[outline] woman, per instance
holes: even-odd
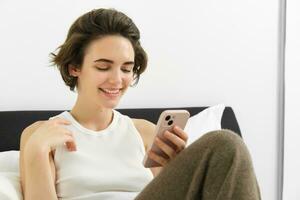
[[[174,127],[173,133],[166,132],[164,136],[174,144],[172,148],[154,135],[154,123],[141,119],[132,119],[114,110],[123,95],[132,84],[136,84],[147,65],[147,56],[140,43],[140,32],[131,19],[124,14],[112,9],[99,9],[88,12],[77,19],[70,28],[65,42],[60,47],[57,55],[53,54],[53,61],[58,67],[65,83],[72,90],[76,89],[78,94],[76,102],[70,112],[66,111],[46,121],[37,122],[26,128],[22,133],[21,144],[20,168],[22,189],[25,200],[47,199],[194,199],[260,199],[259,191],[249,154],[242,140],[235,134],[227,130],[217,131],[209,133],[185,149],[188,134],[178,127]],[[162,167],[148,169],[143,166],[142,161],[146,152],[153,161],[160,163]],[[168,155],[168,159],[160,156],[149,150],[149,146],[154,139],[159,148]]]

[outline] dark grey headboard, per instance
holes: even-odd
[[[32,123],[39,120],[46,120],[50,118],[48,117],[54,116],[62,112],[62,110],[51,111],[49,110],[42,110],[40,111],[0,111],[0,152],[4,151],[13,150],[19,150],[20,135],[21,135],[23,129]],[[156,124],[159,116],[162,111],[168,109],[185,109],[189,111],[192,116],[203,110],[208,107],[182,107],[180,108],[142,108],[120,109],[116,109],[120,112],[133,118],[141,118],[146,119]],[[224,111],[221,124],[223,129],[228,129],[232,130],[241,136],[241,132],[237,121],[234,113],[231,107],[226,107]]]

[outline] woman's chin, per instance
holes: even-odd
[[[104,102],[101,103],[101,107],[104,107],[109,109],[113,109],[117,107],[119,103],[119,99],[114,99],[116,100],[112,100]]]
[[[110,104],[106,106],[107,108],[111,109],[115,109],[118,105],[118,103],[114,103],[116,104]]]

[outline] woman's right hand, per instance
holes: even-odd
[[[71,151],[76,151],[76,144],[73,136],[71,131],[62,126],[65,125],[70,125],[70,122],[68,120],[60,118],[56,118],[45,121],[39,122],[38,124],[40,125],[33,124],[25,129],[24,131],[30,131],[30,130],[34,131],[29,138],[26,145],[25,144],[25,149],[30,149],[34,148],[43,152],[44,153],[49,153],[54,150],[55,150],[57,146],[63,145],[65,144],[68,150]]]

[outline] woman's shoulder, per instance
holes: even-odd
[[[148,132],[146,133],[151,134],[153,133],[154,135],[155,125],[155,124],[150,121],[143,119],[141,119],[131,118],[135,126],[138,130],[138,131],[143,132]]]
[[[141,119],[131,118],[136,128],[140,134],[145,144],[147,150],[149,146],[153,140],[155,136],[155,124],[147,120],[143,119]]]
[[[155,127],[155,124],[148,120],[144,119],[131,118],[135,125],[140,126],[151,127]]]

